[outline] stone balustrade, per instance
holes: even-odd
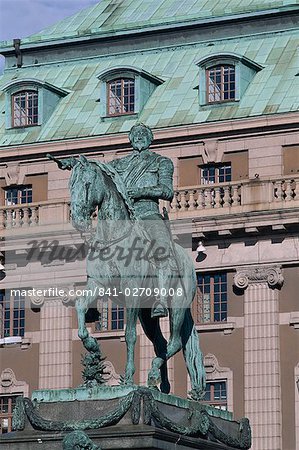
[[[19,228],[23,229],[35,227],[39,225],[47,225],[65,223],[69,223],[69,201],[64,201],[60,202],[54,201],[43,201],[45,202],[23,204],[0,207],[0,230],[9,230]]]
[[[245,212],[266,210],[280,208],[288,208],[295,205],[299,207],[299,176],[295,177],[287,177],[279,179],[255,180],[214,184],[207,185],[193,186],[175,190],[175,195],[171,206],[168,202],[162,202],[172,218],[197,215],[196,213],[206,216],[236,212],[240,213]],[[70,202],[66,199],[62,201],[47,201],[36,203],[0,207],[0,230],[33,227],[44,225],[65,224],[70,222]],[[95,221],[96,213],[93,218]]]
[[[292,177],[288,178],[262,180],[258,179],[235,182],[202,185],[183,188],[176,190],[171,206],[168,202],[162,202],[171,216],[176,217],[190,216],[198,213],[211,216],[215,215],[228,213],[228,211],[243,212],[266,209],[287,208],[291,206],[291,202],[299,204],[299,177]]]

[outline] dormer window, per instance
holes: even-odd
[[[214,103],[226,101],[231,101],[235,100],[236,93],[235,84],[235,66],[231,65],[217,65],[206,69],[207,81],[207,103]]]
[[[103,119],[108,118],[117,120],[117,117],[135,115],[140,113],[154,91],[163,81],[157,77],[141,69],[130,66],[121,66],[111,68],[102,72],[97,76],[100,81],[98,102],[100,106],[99,111],[100,115]]]
[[[12,127],[18,127],[33,126],[38,124],[38,92],[31,90],[26,91],[21,91],[16,93],[12,95]]]
[[[223,106],[229,102],[234,103],[240,101],[253,78],[263,67],[251,60],[243,56],[231,53],[213,54],[200,59],[197,63],[199,67],[199,84],[194,88],[199,90],[199,104],[202,106],[212,107]]]
[[[120,78],[109,81],[107,84],[107,92],[108,96],[107,103],[107,116],[113,116],[127,114],[133,114],[135,109],[135,80],[128,78]]]
[[[66,96],[68,92],[47,82],[31,78],[13,80],[0,89],[5,92],[5,113],[6,129],[18,128],[20,129],[28,127],[39,126],[43,124],[48,120],[62,98]]]

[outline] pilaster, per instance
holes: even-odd
[[[254,267],[253,266],[240,268],[234,278],[234,283],[237,288],[244,290],[244,387],[245,415],[249,418],[252,428],[252,450],[281,450],[282,446],[281,441],[282,437],[281,428],[282,424],[281,411],[280,359],[279,330],[279,302],[278,289],[283,285],[283,278],[280,266],[266,266]]]
[[[43,299],[39,297],[35,301],[31,298],[32,303],[41,308],[40,319],[40,334],[39,357],[39,389],[55,389],[68,388],[72,386],[72,310],[66,306],[61,297],[57,298]]]

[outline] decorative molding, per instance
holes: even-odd
[[[234,277],[234,285],[239,289],[243,290],[247,288],[249,284],[262,283],[267,283],[270,288],[280,288],[283,284],[284,279],[282,274],[281,267],[277,265],[278,266],[263,266],[255,267],[251,266],[245,267],[238,269]]]
[[[293,326],[295,329],[299,329],[299,311],[295,311],[290,313],[289,321],[289,325]]]
[[[223,331],[223,335],[227,335],[231,334],[236,327],[236,323],[232,321],[226,321],[224,322],[219,322],[198,324],[197,323],[196,328],[198,332],[211,332],[215,331],[216,332]]]
[[[45,299],[46,298],[42,295],[28,295],[29,298],[32,305],[35,306],[39,307],[43,306]]]
[[[233,411],[233,373],[231,369],[227,367],[221,367],[218,362],[216,356],[210,353],[204,357],[204,365],[206,372],[206,377],[207,381],[226,381],[227,385],[227,408],[229,411]]]
[[[6,163],[6,167],[3,171],[7,186],[24,184],[25,173],[25,169],[26,170],[24,166],[21,167],[19,163],[11,162],[13,163]]]
[[[216,162],[218,158],[217,159],[218,147],[218,141],[216,140],[211,140],[207,141],[204,141],[203,144],[203,149],[202,156],[205,164],[206,163]]]
[[[19,393],[25,395],[23,396],[28,396],[29,394],[29,385],[24,381],[17,381],[16,377],[13,370],[9,368],[5,368],[2,372],[0,376],[0,395],[14,394]]]

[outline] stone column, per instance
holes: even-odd
[[[35,299],[31,298],[32,303],[41,308],[40,317],[40,333],[39,356],[39,389],[55,389],[68,388],[72,386],[72,312],[71,308],[66,307],[61,296],[60,298],[40,299]]]
[[[234,278],[235,287],[245,290],[244,295],[244,387],[245,415],[249,418],[252,428],[253,441],[251,450],[281,450],[281,427],[282,423],[281,408],[280,361],[279,322],[279,297],[277,288],[281,287],[283,283],[283,277],[279,266],[269,266],[239,268]]]

